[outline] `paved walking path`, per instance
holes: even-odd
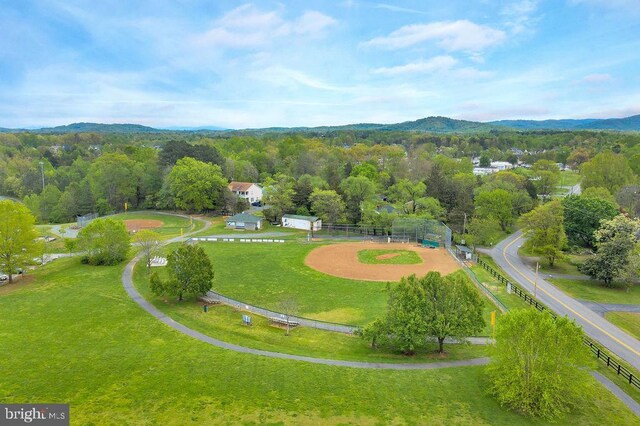
[[[640,313],[640,305],[632,304],[623,304],[601,303],[590,301],[579,300],[578,301],[587,307],[591,310],[603,316],[608,312],[631,312]]]
[[[591,371],[590,374],[599,382],[606,388],[610,391],[622,402],[629,408],[638,416],[640,416],[640,404],[639,404],[608,378],[596,371]]]

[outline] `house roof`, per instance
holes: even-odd
[[[318,221],[319,217],[311,216],[298,215],[290,214],[286,214],[282,216],[284,217],[283,218],[295,219],[302,220],[306,220],[312,222]]]
[[[467,246],[461,245],[456,245],[457,250],[464,253],[472,253],[473,251],[469,248]]]
[[[263,220],[264,219],[250,214],[243,213],[239,213],[226,219],[226,221],[243,222],[255,223],[259,222]]]
[[[257,184],[249,182],[235,182],[233,181],[229,183],[228,188],[232,191],[248,191],[251,186],[254,185],[258,186]]]

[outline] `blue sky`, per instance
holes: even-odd
[[[548,0],[410,1],[398,2],[338,1],[254,2],[185,0],[181,1],[136,1],[4,0],[0,2],[0,127],[50,126],[82,121],[139,123],[159,127],[216,125],[230,128],[331,125],[364,122],[392,123],[436,115],[472,120],[616,117],[640,114],[640,0]]]

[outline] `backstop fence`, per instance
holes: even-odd
[[[416,242],[423,245],[433,247],[444,247],[448,249],[451,247],[452,237],[452,230],[441,221],[416,218],[398,218],[393,221],[391,233],[391,241],[398,242]]]
[[[391,228],[370,225],[342,224],[327,224],[323,223],[321,231],[313,231],[313,238],[344,239],[382,241],[386,242],[391,235]]]
[[[77,226],[81,228],[85,226],[90,222],[95,219],[98,218],[99,214],[97,213],[89,213],[91,214],[86,214],[82,216],[78,216],[77,219]]]

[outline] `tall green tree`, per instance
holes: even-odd
[[[402,179],[395,184],[388,188],[388,192],[390,201],[398,204],[407,214],[415,214],[418,208],[418,201],[423,199],[426,191],[426,185],[422,182],[414,183],[407,179]]]
[[[364,206],[364,203],[372,199],[375,195],[375,185],[371,180],[364,176],[351,176],[340,183],[340,188],[344,196],[347,213],[347,217],[351,223],[359,223],[362,219],[362,214]]]
[[[596,155],[595,157],[581,166],[580,171],[582,178],[581,186],[583,190],[592,187],[604,187],[614,195],[621,187],[634,183],[634,175],[625,156],[608,151]]]
[[[500,404],[527,415],[551,419],[556,419],[568,412],[583,398],[593,391],[590,385],[589,374],[583,368],[592,366],[591,358],[587,348],[583,343],[584,335],[581,328],[568,318],[560,317],[555,320],[547,313],[530,308],[514,310],[500,317],[496,326],[495,343],[491,348],[491,360],[487,370],[491,383],[491,389]]]
[[[187,157],[178,160],[171,170],[167,178],[169,190],[173,198],[176,207],[182,209],[193,212],[202,212],[208,209],[221,209],[224,203],[224,192],[227,188],[227,180],[222,176],[222,172],[219,166],[206,163]]]
[[[309,197],[311,204],[311,211],[322,219],[324,223],[331,224],[339,223],[344,219],[345,211],[345,204],[344,202],[338,193],[332,190],[321,190],[315,189]]]
[[[182,301],[185,295],[189,294],[197,296],[207,293],[211,288],[214,272],[210,260],[204,251],[200,246],[183,243],[167,257],[167,267],[171,276],[167,281],[163,281],[155,272],[150,276],[152,292],[157,295],[166,295],[177,296],[178,300]]]
[[[130,246],[130,240],[128,232],[122,221],[110,218],[100,218],[92,221],[81,230],[78,234],[77,242],[79,249],[84,252],[82,261],[92,265],[114,265],[126,259]]]
[[[99,205],[103,206],[102,214],[114,211],[119,211],[124,209],[124,203],[127,202],[134,206],[137,199],[136,194],[139,179],[138,170],[135,162],[126,155],[121,153],[106,153],[95,160],[91,165],[88,176],[92,191],[96,199],[102,201]]]
[[[33,258],[37,256],[39,248],[35,241],[37,234],[35,227],[35,217],[24,204],[8,200],[0,200],[0,226],[0,270],[9,276],[9,282],[11,283],[13,279],[13,275],[17,273],[19,268],[23,268],[33,263]]]
[[[265,217],[274,222],[279,222],[283,215],[295,211],[293,201],[295,180],[289,176],[279,173],[272,178],[266,179],[264,189],[263,202],[267,207],[263,212]]]
[[[535,162],[532,167],[532,171],[535,179],[534,184],[536,187],[537,193],[546,199],[550,197],[551,194],[557,185],[560,179],[560,169],[553,161],[541,159]]]
[[[364,330],[363,337],[374,342],[385,342],[410,355],[423,346],[433,337],[437,339],[440,354],[444,349],[444,342],[447,337],[453,337],[461,340],[482,330],[484,323],[482,312],[484,302],[479,294],[462,275],[442,277],[438,272],[431,272],[419,279],[414,275],[403,277],[397,286],[389,288],[389,298],[385,317],[373,323]]]
[[[602,221],[601,227],[594,233],[595,237],[597,250],[596,254],[586,260],[583,264],[579,266],[579,270],[595,279],[601,279],[607,287],[613,286],[613,280],[623,275],[627,269],[634,251],[640,231],[640,220],[636,219],[631,219],[623,215],[619,215],[608,221]]]
[[[555,200],[538,207],[520,218],[520,224],[526,238],[525,246],[535,254],[543,255],[547,260],[550,266],[554,265],[555,261],[563,256],[562,250],[567,247],[567,239],[564,228],[563,208],[559,200]]]
[[[513,203],[511,194],[505,190],[501,189],[496,189],[489,191],[484,191],[479,193],[476,198],[476,213],[479,218],[484,219],[493,219],[498,221],[502,230],[505,231],[513,224]]]
[[[562,202],[564,213],[564,225],[568,239],[571,244],[577,245],[585,247],[595,248],[595,238],[594,233],[600,226],[601,220],[609,220],[613,218],[618,214],[618,210],[613,203],[603,199],[587,197],[580,195],[571,195],[563,199]]]

